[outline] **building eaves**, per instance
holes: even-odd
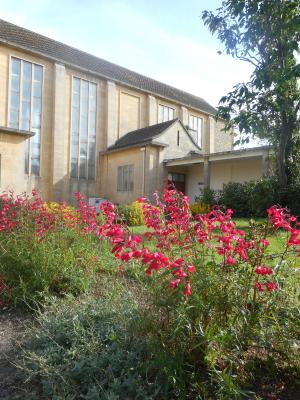
[[[114,145],[108,147],[108,151],[120,149],[126,147],[130,147],[138,145],[141,145],[145,143],[150,143],[167,129],[175,123],[179,119],[175,119],[168,121],[157,124],[152,125],[142,128],[129,132],[116,141]]]
[[[80,50],[31,31],[0,19],[0,42],[17,48],[21,48],[31,52],[75,68],[80,69],[103,78],[117,82],[138,90],[145,91],[151,94],[174,101],[175,102],[212,115],[216,115],[216,109],[203,99],[168,85],[102,59]]]

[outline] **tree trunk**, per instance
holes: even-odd
[[[287,176],[287,163],[288,153],[287,155],[288,145],[289,141],[292,135],[293,128],[293,124],[289,121],[287,119],[286,113],[283,113],[282,118],[282,124],[280,136],[279,147],[277,157],[277,163],[279,182],[283,188],[287,186],[288,177]]]

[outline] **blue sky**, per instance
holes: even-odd
[[[221,4],[220,0],[88,0],[0,0],[0,18],[10,21],[118,64],[202,97],[215,106],[220,98],[230,90],[234,84],[248,79],[252,69],[245,63],[217,53],[222,48],[217,39],[211,36],[200,17],[203,10],[214,10]]]

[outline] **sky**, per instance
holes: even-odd
[[[60,41],[122,66],[204,98],[213,106],[217,106],[220,98],[229,92],[235,84],[249,79],[252,69],[248,64],[217,53],[223,47],[217,38],[212,36],[200,17],[203,10],[214,10],[221,5],[221,0],[28,0],[0,0],[0,18]]]

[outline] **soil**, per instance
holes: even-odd
[[[21,399],[24,392],[24,385],[22,371],[15,366],[17,358],[20,353],[20,347],[25,339],[26,325],[31,321],[32,317],[24,312],[7,309],[0,310],[0,399],[10,400],[13,399]]]

